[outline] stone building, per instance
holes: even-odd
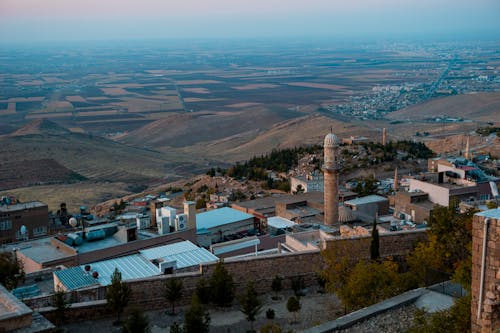
[[[48,226],[49,222],[48,207],[46,204],[36,201],[33,202],[19,203],[11,205],[0,205],[0,244],[13,242],[44,236],[48,234]]]
[[[473,227],[472,234],[473,238],[472,251],[472,261],[471,310],[472,332],[497,332],[500,327],[500,209],[494,209],[475,214],[473,220]]]

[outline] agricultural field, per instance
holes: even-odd
[[[136,42],[126,46],[119,43],[88,43],[31,49],[12,46],[0,49],[0,151],[4,176],[0,181],[0,190],[15,187],[30,189],[44,185],[57,192],[58,185],[117,184],[120,192],[124,183],[137,187],[150,186],[204,172],[210,167],[241,161],[273,149],[320,143],[326,132],[332,130],[342,137],[361,135],[380,141],[382,128],[386,128],[390,140],[406,139],[419,140],[438,145],[443,135],[461,135],[472,132],[478,127],[500,122],[500,85],[498,77],[498,42],[486,42],[472,52],[469,44],[432,43],[426,46],[415,43],[378,43],[356,44],[327,40],[300,42],[278,41],[178,41]],[[35,160],[52,171],[37,172]],[[449,122],[436,121],[436,116],[455,119]],[[23,170],[24,177],[13,175],[13,170]]]

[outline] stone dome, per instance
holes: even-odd
[[[326,135],[324,141],[324,147],[336,147],[340,145],[340,140],[335,134],[331,133],[330,133]]]
[[[354,221],[357,219],[356,213],[350,209],[350,208],[343,205],[340,205],[338,211],[338,219],[340,223],[346,223]]]

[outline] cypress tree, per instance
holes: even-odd
[[[111,285],[108,286],[106,292],[106,298],[108,303],[108,307],[117,315],[117,319],[116,324],[120,324],[120,315],[123,311],[127,305],[129,301],[131,292],[130,288],[122,282],[122,276],[119,270],[116,267],[111,277]]]

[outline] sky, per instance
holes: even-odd
[[[0,0],[0,42],[28,42],[130,39],[207,38],[312,37],[360,37],[437,36],[488,35],[500,35],[500,0]]]

